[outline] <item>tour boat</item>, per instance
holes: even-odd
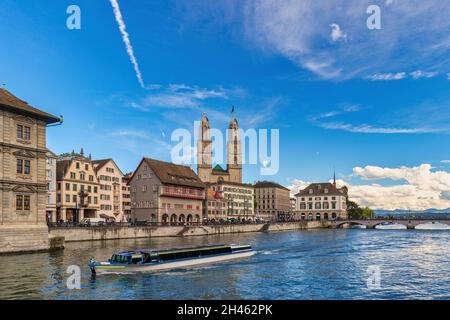
[[[106,262],[96,262],[94,258],[90,258],[89,266],[93,274],[102,273],[108,273],[144,271],[155,271],[180,268],[197,265],[213,263],[252,256],[255,253],[250,245],[224,244],[212,245],[192,247],[178,248],[155,250],[146,250],[128,251],[116,253]]]

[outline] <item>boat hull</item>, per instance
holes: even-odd
[[[221,255],[212,256],[201,258],[174,261],[172,262],[164,262],[145,265],[124,265],[120,266],[116,265],[101,265],[95,266],[95,271],[97,274],[110,273],[118,273],[125,272],[123,273],[135,272],[158,271],[181,268],[200,265],[209,264],[243,258],[249,257],[254,255],[254,251],[246,251],[244,252],[240,252]]]

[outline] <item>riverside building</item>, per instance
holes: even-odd
[[[86,157],[82,148],[80,153],[70,153],[62,154],[57,163],[57,220],[77,223],[86,218],[99,218],[98,211],[100,209],[99,198],[99,191],[100,185],[93,167],[91,157]]]
[[[296,202],[297,207],[294,215],[295,219],[308,220],[326,220],[347,219],[347,213],[346,200],[348,195],[348,191],[347,187],[338,188],[334,179],[334,183],[314,183],[302,190],[296,195],[297,203]]]
[[[48,249],[49,245],[48,234],[48,229],[46,221],[46,209],[48,196],[47,192],[48,184],[46,168],[47,154],[48,150],[46,146],[46,130],[49,125],[61,123],[61,119],[38,109],[18,98],[5,89],[0,89],[0,210],[0,253],[11,252],[42,250]]]
[[[277,183],[269,181],[259,181],[254,184],[257,216],[266,221],[285,221],[290,219],[291,217],[290,190],[283,186]]]
[[[201,223],[202,219],[203,206],[203,202],[206,198],[205,189],[205,185],[190,167],[152,159],[148,158],[143,158],[132,175],[129,182],[131,197],[131,217],[134,222],[146,222],[170,224]]]

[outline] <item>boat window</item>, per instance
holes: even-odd
[[[138,257],[140,258],[132,258],[131,261],[132,264],[137,264],[141,262],[142,262],[142,257]]]

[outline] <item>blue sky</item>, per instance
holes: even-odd
[[[41,109],[64,117],[64,125],[48,129],[48,145],[56,154],[83,148],[95,158],[113,157],[124,172],[133,170],[143,155],[170,161],[171,133],[178,128],[193,129],[193,121],[201,118],[203,112],[207,113],[213,127],[225,129],[231,115],[231,106],[236,105],[236,114],[242,128],[280,128],[280,170],[276,176],[260,177],[258,165],[245,166],[244,180],[270,179],[297,189],[309,182],[330,180],[335,166],[340,182],[351,186],[356,200],[375,208],[407,208],[450,207],[450,162],[449,134],[450,130],[450,37],[449,6],[437,1],[319,1],[157,1],[117,0],[144,85],[140,85],[117,22],[110,1],[56,1],[44,0],[37,2],[4,0],[0,3],[3,46],[0,52],[0,79],[12,93]],[[382,30],[370,30],[366,28],[367,6],[374,3],[381,7]],[[68,30],[66,9],[73,3],[81,8],[81,30]]]

